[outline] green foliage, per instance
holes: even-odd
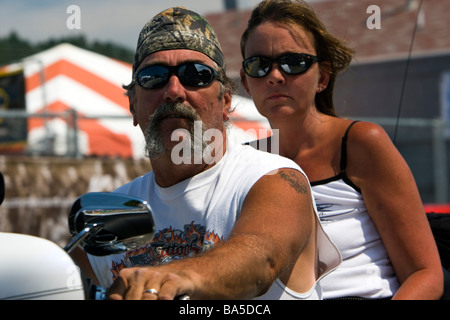
[[[89,42],[84,35],[63,37],[56,39],[51,39],[34,44],[25,39],[21,38],[17,33],[13,31],[7,36],[0,38],[0,66],[19,61],[21,59],[31,55],[53,47],[61,43],[69,43],[81,48],[82,48],[116,59],[129,63],[131,64],[134,52],[130,49],[126,47],[109,42],[101,42],[99,41]]]

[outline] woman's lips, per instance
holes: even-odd
[[[289,98],[289,96],[285,94],[279,93],[275,93],[270,95],[267,97],[267,100],[277,100]]]

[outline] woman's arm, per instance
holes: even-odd
[[[376,124],[361,122],[353,127],[349,137],[347,175],[361,190],[368,211],[380,234],[401,285],[399,289],[394,296],[395,299],[439,299],[443,291],[443,277],[439,254],[428,222],[414,178],[407,164],[382,128]]]

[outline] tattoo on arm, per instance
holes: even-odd
[[[297,176],[296,176],[294,172],[291,172],[279,171],[279,173],[282,179],[288,182],[290,186],[298,192],[298,193],[305,194],[307,193],[308,188],[302,180],[301,182]]]

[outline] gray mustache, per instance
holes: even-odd
[[[163,119],[171,117],[180,117],[185,118],[191,121],[188,129],[191,134],[191,141],[195,140],[194,131],[194,122],[201,120],[196,110],[181,103],[174,103],[166,103],[158,107],[155,111],[149,118],[149,122],[145,131],[146,149],[147,156],[150,158],[157,158],[167,151],[164,146],[159,133],[159,124]]]
[[[153,125],[157,126],[160,122],[162,120],[169,117],[180,117],[185,118],[192,121],[200,120],[199,116],[195,109],[192,108],[181,103],[165,103],[156,109],[154,113],[150,116],[149,121],[149,125]]]

